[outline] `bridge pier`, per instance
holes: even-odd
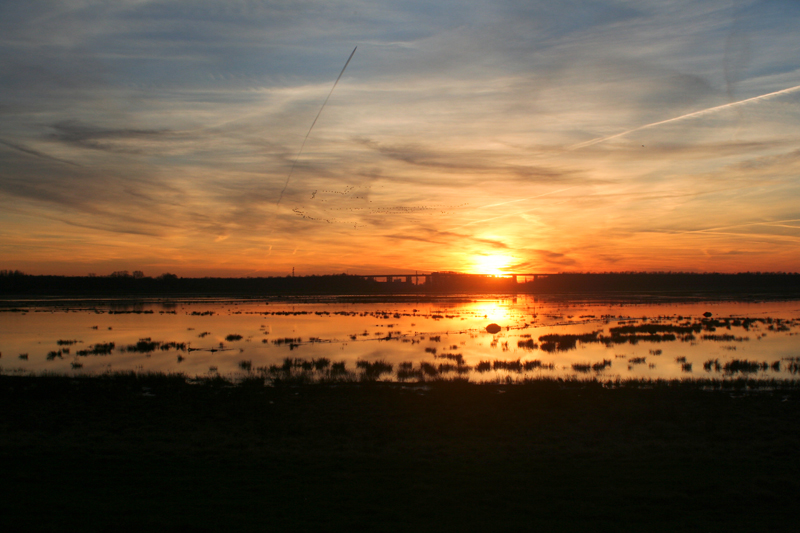
[[[366,281],[378,283],[388,283],[397,282],[412,285],[426,285],[430,286],[436,284],[437,280],[443,281],[453,276],[482,276],[479,274],[463,274],[449,273],[408,274],[360,275]],[[505,275],[508,279],[513,280],[514,284],[536,282],[540,276],[547,277],[547,274],[521,273],[510,273]]]

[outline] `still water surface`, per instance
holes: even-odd
[[[475,381],[546,376],[559,377],[637,378],[746,377],[796,379],[800,354],[800,301],[735,302],[731,301],[569,301],[530,297],[458,297],[380,302],[350,298],[283,301],[212,299],[129,301],[93,300],[6,302],[0,313],[0,373],[98,374],[109,371],[181,372],[189,376],[221,375],[236,378],[293,359],[298,370],[302,361],[323,360],[345,364],[347,371],[357,371],[357,362],[386,360],[395,372],[382,375],[381,379],[397,379],[401,363],[418,372],[422,363],[429,363],[445,377],[463,376]],[[486,330],[491,323],[503,328],[495,334]]]

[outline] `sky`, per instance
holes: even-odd
[[[800,2],[794,0],[740,1],[579,1],[493,0],[489,1],[355,0],[298,1],[0,0],[0,267],[33,274],[104,275],[123,270],[196,276],[270,276],[324,274],[374,274],[449,271],[488,273],[646,271],[723,272],[800,270]],[[332,93],[333,85],[354,48],[358,48]]]

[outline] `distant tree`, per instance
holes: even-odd
[[[156,279],[163,281],[168,281],[177,280],[178,276],[174,274],[170,273],[164,273],[159,276]]]
[[[143,272],[139,270],[133,272],[132,277],[135,279],[141,279],[145,277]]]
[[[126,270],[122,270],[124,271],[116,271],[111,273],[110,277],[115,278],[124,278],[131,277],[128,271]]]

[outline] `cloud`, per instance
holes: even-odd
[[[18,151],[35,157],[68,165],[81,167],[76,163],[59,158],[28,148],[24,146],[1,139],[0,140],[0,144]]]
[[[508,266],[506,270],[510,272],[541,272],[553,268],[564,268],[573,267],[579,264],[578,261],[570,257],[564,253],[540,249],[529,249],[525,250],[519,250],[518,253],[525,252],[531,259],[513,264]]]
[[[616,134],[579,143],[570,147],[573,150],[607,141],[613,139],[628,135],[638,131],[663,125],[679,121],[701,117],[707,114],[721,112],[742,105],[749,104],[770,98],[774,98],[792,93],[800,90],[800,85],[796,85],[791,87],[752,97],[742,100],[695,111],[675,117],[644,125],[622,132]]]
[[[567,170],[559,170],[542,166],[513,164],[508,162],[506,153],[488,150],[468,150],[460,149],[437,150],[417,144],[385,145],[366,139],[358,139],[359,143],[390,159],[416,166],[443,172],[460,174],[462,180],[485,181],[487,173],[497,178],[531,181],[543,181],[550,183],[557,181],[566,181],[576,178],[575,172]]]
[[[708,268],[714,256],[723,270],[756,260],[745,254],[706,255],[699,250],[735,250],[736,233],[749,233],[751,245],[774,265],[800,264],[792,229],[763,226],[690,234],[686,231],[793,218],[800,196],[797,184],[800,57],[795,53],[800,9],[795,2],[625,2],[464,1],[458,7],[422,1],[243,2],[83,1],[0,3],[0,158],[0,204],[14,207],[2,221],[25,234],[86,235],[80,257],[101,256],[117,241],[134,250],[162,250],[167,264],[205,273],[211,268],[285,271],[305,260],[308,271],[415,263],[436,270],[456,269],[471,256],[493,250],[515,256],[520,267],[589,270],[599,265],[632,270],[684,263],[687,268]],[[358,44],[358,50],[308,138],[280,207],[274,208],[293,161],[346,56]],[[755,244],[756,232],[769,232],[770,245]],[[22,244],[9,257],[24,257]]]
[[[117,152],[141,153],[144,149],[125,145],[125,141],[140,139],[151,139],[170,133],[165,130],[117,129],[111,129],[85,124],[77,120],[66,120],[52,125],[54,133],[50,135],[50,139],[80,147]]]
[[[448,245],[468,243],[486,246],[496,249],[507,249],[510,247],[505,243],[495,239],[481,238],[473,235],[463,234],[430,228],[418,227],[419,234],[415,235],[401,234],[395,234],[385,235],[387,238],[422,242],[434,244]]]

